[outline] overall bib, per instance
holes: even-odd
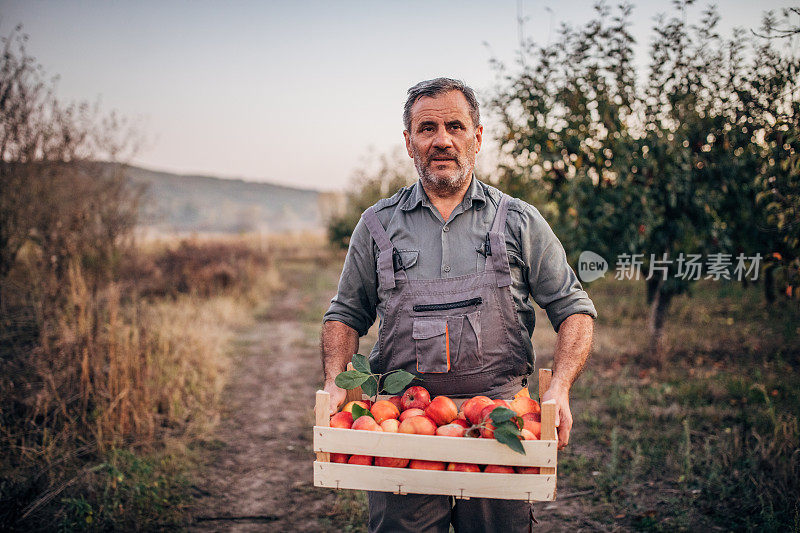
[[[486,241],[486,265],[484,271],[452,278],[421,280],[409,280],[401,263],[395,271],[395,248],[371,206],[361,217],[379,249],[377,268],[379,285],[389,293],[379,332],[379,353],[369,364],[378,373],[401,368],[420,377],[422,385],[434,396],[464,397],[478,395],[509,399],[527,383],[527,376],[532,370],[533,355],[527,347],[510,288],[512,281],[505,243],[505,228],[510,196],[503,194]],[[452,501],[450,497],[412,494],[402,495],[369,491],[369,531],[447,532],[452,521],[456,532],[501,532],[530,531],[533,519],[531,506],[528,502],[476,498]]]
[[[458,277],[426,280],[409,280],[402,266],[395,272],[395,249],[372,207],[366,210],[362,217],[379,250],[377,265],[379,283],[389,294],[380,328],[377,360],[370,361],[371,367],[380,373],[401,368],[420,377],[421,383],[431,394],[458,397],[485,395],[491,398],[510,398],[523,387],[522,379],[532,371],[533,356],[528,347],[510,289],[512,282],[505,241],[505,228],[510,196],[503,194],[486,241],[486,265],[484,271]]]

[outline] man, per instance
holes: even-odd
[[[482,394],[495,398],[509,398],[525,386],[535,360],[531,339],[535,318],[531,298],[544,309],[558,334],[551,386],[543,400],[556,400],[559,449],[567,445],[572,424],[568,391],[588,357],[596,311],[568,264],[560,242],[535,208],[475,179],[473,171],[483,132],[475,92],[460,81],[440,78],[419,83],[410,89],[404,111],[404,134],[408,155],[413,158],[420,181],[367,209],[355,228],[337,291],[324,318],[321,344],[326,389],[331,395],[331,413],[343,402],[346,393],[333,382],[358,348],[359,337],[365,335],[377,316],[381,321],[380,337],[370,355],[371,367],[381,373],[399,367],[417,374],[432,395],[469,396]],[[451,521],[456,531],[528,531],[532,526],[532,509],[526,502],[486,499],[454,500],[445,496],[409,495],[369,492],[369,531],[448,531]]]

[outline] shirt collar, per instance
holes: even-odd
[[[473,173],[470,186],[466,192],[462,201],[461,205],[464,211],[475,205],[480,209],[485,204],[487,200],[484,188],[478,181]],[[409,211],[414,209],[421,203],[430,207],[430,201],[422,185],[421,179],[419,179],[412,188],[411,193],[407,199],[401,206],[401,210],[405,211]]]

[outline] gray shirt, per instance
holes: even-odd
[[[500,191],[473,178],[463,200],[452,212],[448,221],[444,221],[438,211],[430,202],[420,180],[412,186],[402,188],[394,195],[375,204],[376,214],[398,252],[408,279],[437,279],[473,274],[485,268],[484,241],[493,221],[500,198]],[[527,330],[529,340],[535,325],[535,313],[531,299],[545,310],[556,332],[565,318],[576,313],[586,314],[596,318],[596,309],[567,262],[563,247],[546,221],[535,207],[519,199],[510,201],[505,234],[512,279],[511,290],[521,326]],[[378,315],[382,320],[389,293],[378,286],[377,265],[378,247],[361,219],[353,232],[336,295],[322,321],[342,321],[357,331],[360,336],[365,335]]]

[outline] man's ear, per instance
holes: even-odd
[[[404,130],[403,133],[405,141],[405,143],[408,155],[413,159],[413,152],[411,148],[411,143],[410,134],[408,130]]]
[[[482,144],[482,139],[483,127],[481,124],[476,130],[475,134],[476,140],[476,154],[480,151]]]

